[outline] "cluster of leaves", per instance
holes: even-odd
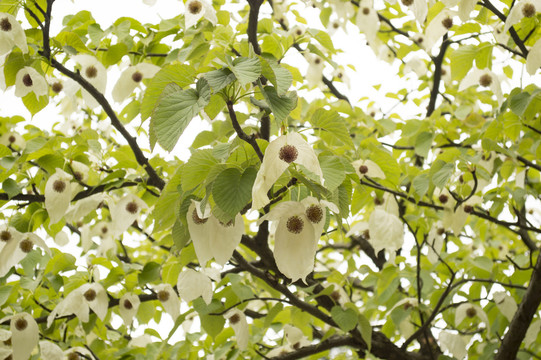
[[[540,343],[541,261],[539,257],[541,172],[541,90],[534,84],[517,88],[522,66],[535,75],[541,62],[541,6],[537,0],[501,1],[338,1],[223,1],[189,0],[176,15],[153,25],[122,16],[104,30],[86,10],[64,17],[59,33],[50,32],[54,0],[0,1],[0,51],[0,81],[0,88],[15,87],[27,109],[33,115],[50,108],[61,113],[50,131],[21,116],[0,117],[0,232],[0,259],[8,257],[8,232],[41,235],[51,250],[32,249],[0,279],[1,357],[59,359],[63,354],[97,359],[244,358],[296,359],[300,358],[463,359],[528,359],[541,356],[535,344]],[[285,275],[276,250],[277,224],[256,220],[287,201],[298,202],[312,197],[329,205],[310,275],[293,282]],[[360,32],[368,44],[361,44],[405,80],[406,87],[382,95],[386,100],[350,97],[348,83],[365,64],[338,64],[333,37],[347,33]],[[271,202],[255,207],[255,185],[263,175],[263,163],[282,160],[269,158],[272,141],[292,133],[304,135],[317,158],[323,181],[314,169],[293,162],[264,194]],[[213,220],[212,241],[229,241],[229,232],[214,229],[244,223],[244,233],[226,265],[203,261],[191,224]],[[61,169],[71,189],[71,205],[55,220],[48,205],[47,183]],[[192,120],[197,117],[208,120],[210,130],[199,131],[191,146],[188,160],[159,155],[158,146],[171,153]],[[17,321],[31,314],[41,339],[39,346],[20,353]],[[106,72],[130,64],[113,91],[114,101],[104,93]],[[13,18],[26,18],[24,47],[12,34]],[[156,326],[170,316],[175,322],[167,335]],[[45,94],[35,86],[43,77],[49,84]],[[307,19],[302,11],[313,6],[317,17]],[[82,262],[67,249],[66,241],[81,254]],[[391,99],[397,102],[384,113],[380,108]],[[234,17],[228,10],[230,6],[241,9]],[[87,169],[81,178],[77,166]]]

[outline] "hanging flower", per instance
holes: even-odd
[[[502,314],[511,322],[516,312],[518,307],[516,302],[514,298],[506,293],[505,291],[501,291],[493,293],[493,298],[496,305]]]
[[[373,6],[373,0],[361,0],[359,4],[359,8],[357,14],[356,20],[356,24],[361,32],[365,34],[366,40],[373,47],[377,42],[377,34],[379,30],[380,26],[379,18],[377,13]]]
[[[89,310],[92,309],[95,314],[103,321],[108,312],[108,297],[106,292],[102,285],[98,283],[87,283],[69,293],[55,308],[47,318],[47,327],[50,327],[57,316],[60,317],[68,315],[75,314],[80,321],[85,322],[89,322]]]
[[[321,85],[323,75],[323,71],[325,64],[322,58],[318,55],[309,53],[309,54],[305,55],[309,65],[307,71],[305,78],[307,82],[308,87],[313,88]]]
[[[310,342],[302,332],[299,328],[286,324],[283,329],[285,338],[287,343],[279,347],[277,347],[267,353],[266,356],[270,358],[277,356],[284,355],[290,352],[298,350],[303,347],[311,344]]]
[[[72,196],[71,185],[70,181],[73,177],[71,175],[58,168],[57,168],[55,173],[48,178],[45,189],[45,207],[49,215],[50,220],[50,224],[55,224],[61,220],[69,207]]]
[[[239,244],[244,233],[244,223],[242,215],[238,214],[233,221],[226,223],[221,222],[215,217],[211,215],[210,208],[207,203],[204,213],[201,212],[200,203],[196,201],[192,201],[187,213],[187,220],[188,228],[195,250],[199,262],[203,267],[213,257],[218,264],[223,265],[231,258],[233,252]]]
[[[64,351],[64,358],[69,360],[74,359],[80,360],[85,359],[94,359],[93,355],[91,354],[89,350],[83,347],[76,346],[78,347],[73,347],[68,349]]]
[[[318,176],[323,184],[323,176],[321,168],[316,155],[311,146],[304,140],[300,134],[293,132],[281,136],[271,142],[266,149],[264,158],[256,178],[252,191],[252,208],[256,210],[264,206],[270,201],[267,196],[267,192],[275,182],[289,166],[292,163],[304,165],[310,171]]]
[[[342,82],[349,88],[350,86],[350,79],[348,75],[347,75],[345,71],[342,67],[338,67],[340,68],[335,69],[332,74],[333,79],[337,79]]]
[[[178,277],[177,284],[177,289],[180,297],[187,302],[189,302],[201,296],[207,305],[212,301],[212,283],[209,277],[203,273],[188,268],[181,272]]]
[[[541,11],[541,0],[520,0],[515,2],[508,15],[506,20],[504,29],[504,33],[507,33],[510,28],[514,25],[520,21],[525,17],[529,18],[533,18],[537,13]]]
[[[452,354],[455,359],[461,360],[465,358],[467,354],[467,344],[461,335],[451,333],[447,331],[443,331],[439,333],[438,339],[441,345],[442,350],[448,351]]]
[[[305,207],[301,202],[285,201],[277,205],[268,213],[259,219],[257,223],[259,225],[265,220],[277,222],[273,223],[275,240],[274,253],[276,264],[280,272],[292,280],[293,282],[299,279],[305,280],[306,276],[313,271],[318,236],[316,233],[313,224],[307,216]]]
[[[40,353],[40,359],[45,360],[63,360],[64,358],[64,353],[62,349],[57,345],[54,343],[50,341],[42,340],[44,341],[39,341]]]
[[[292,36],[296,40],[300,38],[305,34],[306,30],[306,29],[303,25],[299,24],[290,28],[288,35]]]
[[[527,58],[526,64],[526,68],[528,73],[533,76],[541,66],[541,39],[538,39],[536,43],[530,48]]]
[[[170,284],[160,284],[153,287],[156,292],[158,299],[161,303],[166,312],[172,317],[173,321],[177,321],[176,320],[180,314],[180,300],[177,294]]]
[[[125,293],[119,300],[119,313],[122,318],[125,325],[129,327],[132,323],[134,318],[137,313],[140,304],[140,300],[138,296],[132,293]]]
[[[28,48],[24,31],[19,23],[13,15],[6,13],[0,12],[0,56],[10,53],[13,47],[16,46],[20,48],[23,53],[28,53]]]
[[[120,235],[125,231],[137,220],[142,209],[149,209],[146,203],[134,194],[130,193],[117,202],[117,203],[110,206],[110,212],[112,219],[112,228],[111,230],[114,235]]]
[[[82,54],[71,57],[74,61],[81,65],[81,75],[101,93],[104,93],[106,88],[107,78],[106,70],[102,63],[95,57],[87,54]],[[92,95],[83,89],[82,92],[84,100],[89,107],[94,108],[99,105]]]
[[[31,67],[26,66],[19,70],[16,75],[15,86],[15,96],[20,97],[25,97],[28,93],[33,92],[35,93],[36,97],[47,95],[48,91],[48,87],[47,83],[45,79],[38,71]]]
[[[120,103],[130,96],[135,89],[141,84],[143,79],[148,79],[153,77],[161,68],[153,64],[147,63],[140,63],[136,65],[128,67],[127,69],[123,71],[113,89],[112,94],[114,101],[115,101]]]
[[[380,209],[375,209],[370,216],[368,226],[369,224],[369,234],[370,238],[369,240],[373,247],[375,252],[377,253],[382,250],[388,250],[390,254],[394,254],[394,252],[402,247],[404,239],[404,231],[402,222],[397,216]]]
[[[473,11],[477,3],[477,0],[461,0],[459,4],[459,9],[458,14],[461,20],[461,21],[466,22],[470,19],[470,15],[472,11]]]
[[[314,234],[315,238],[314,245],[316,247],[324,228],[326,221],[326,208],[328,208],[333,212],[338,214],[340,211],[337,206],[333,203],[325,200],[318,200],[316,197],[309,196],[304,199],[301,202],[305,208],[305,214],[311,224],[314,228]]]
[[[7,274],[10,269],[26,257],[26,255],[32,251],[35,245],[39,246],[43,249],[51,256],[50,248],[45,244],[47,243],[37,235],[29,232],[27,233],[14,235],[7,242],[1,241],[3,246],[0,252],[0,278]]]
[[[385,179],[385,174],[378,165],[374,162],[370,160],[357,160],[352,162],[352,166],[354,167],[356,172],[360,179],[366,176],[373,178],[378,178]]]
[[[487,330],[489,327],[489,323],[488,318],[486,314],[483,309],[479,306],[474,304],[465,303],[458,306],[455,313],[455,327],[459,327],[463,320],[467,318],[471,319],[478,318],[486,324]]]
[[[454,11],[448,9],[443,9],[439,14],[434,17],[426,27],[425,31],[425,35],[423,43],[424,47],[429,50],[453,27],[454,23],[453,17],[454,18],[456,14]]]
[[[460,234],[466,222],[469,215],[474,209],[474,205],[482,203],[482,199],[478,196],[473,196],[466,201],[462,203],[456,208],[456,201],[453,199],[448,201],[448,202],[444,207],[444,214],[442,222],[445,229],[449,229],[456,235]]]
[[[70,204],[68,209],[64,216],[67,222],[74,223],[80,220],[98,207],[100,203],[102,203],[104,199],[103,193],[98,193],[77,201],[75,204]]]
[[[210,3],[205,0],[188,0],[185,5],[186,9],[185,16],[185,28],[188,29],[194,25],[203,17],[210,21],[213,25],[217,24],[216,12]]]
[[[330,4],[332,9],[333,9],[333,13],[337,15],[339,19],[344,20],[342,21],[347,21],[352,18],[355,14],[355,9],[352,3],[346,1],[338,0],[330,0],[329,3]]]
[[[249,340],[249,330],[248,325],[245,314],[241,311],[235,308],[233,308],[224,314],[225,319],[229,320],[229,324],[233,329],[235,333],[238,346],[240,350],[244,350],[247,348]]]
[[[480,69],[473,67],[468,73],[461,82],[458,91],[463,91],[468,88],[472,86],[480,86],[484,88],[490,88],[496,97],[500,105],[503,101],[503,96],[499,79],[497,75],[488,69]]]
[[[401,0],[402,4],[408,7],[412,8],[415,17],[419,24],[424,24],[424,22],[427,16],[428,12],[428,4],[426,0]]]
[[[14,360],[25,360],[29,359],[32,352],[38,344],[39,338],[39,329],[37,323],[31,315],[27,313],[19,313],[0,320],[0,324],[7,320],[10,320],[11,342],[12,356]]]
[[[406,63],[404,67],[404,73],[406,74],[412,72],[413,72],[419,77],[421,77],[426,75],[428,70],[424,60],[416,56],[415,56],[410,59],[406,61]]]
[[[24,149],[26,144],[25,140],[24,139],[20,134],[13,132],[7,132],[0,136],[0,144],[7,146],[9,146],[20,149]]]

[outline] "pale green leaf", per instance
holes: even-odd
[[[229,168],[223,171],[215,178],[212,189],[212,193],[215,203],[219,207],[232,219],[243,209],[250,200],[252,187],[256,177],[257,172],[254,167],[250,167],[242,173],[237,168]]]
[[[346,125],[346,123],[336,111],[333,110],[317,109],[311,117],[310,122],[315,129],[317,133],[331,145],[339,146],[343,144],[348,146],[353,147],[353,143]]]

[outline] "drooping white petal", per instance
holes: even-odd
[[[528,73],[533,76],[541,66],[541,39],[539,39],[530,49],[527,58],[526,64],[526,68]]]
[[[497,292],[493,294],[493,298],[498,308],[503,315],[510,321],[512,320],[516,312],[518,307],[516,302],[513,297],[509,295],[506,292],[502,291],[501,292]]]
[[[346,234],[347,237],[352,236],[350,235],[361,233],[369,229],[369,225],[368,222],[358,222],[356,223],[350,227],[350,229]]]
[[[140,304],[140,300],[138,296],[132,293],[126,293],[120,298],[119,303],[119,313],[122,318],[125,325],[129,327],[132,323],[134,318],[137,313]]]
[[[413,5],[412,5],[415,18],[421,24],[423,24],[427,16],[428,12],[428,4],[426,0],[414,0]]]
[[[361,179],[365,176],[377,178],[385,179],[385,174],[378,165],[374,162],[370,160],[357,160],[352,162],[352,166],[354,167],[357,174]]]
[[[503,95],[499,79],[497,75],[491,71],[487,69],[479,69],[474,67],[470,71],[461,82],[459,86],[459,91],[463,91],[471,86],[477,86],[490,87],[490,88],[498,100],[499,105],[503,102]]]
[[[245,232],[244,222],[242,215],[238,214],[236,215],[234,223],[223,224],[215,218],[211,216],[210,220],[213,225],[214,231],[211,235],[209,243],[214,259],[218,264],[223,266],[231,257],[235,249],[237,248],[241,241],[242,236]]]
[[[31,315],[27,313],[14,314],[11,319],[10,328],[12,335],[11,339],[13,355],[13,360],[27,360],[35,347],[37,346],[39,339],[39,331],[37,323]]]
[[[247,348],[249,340],[249,329],[246,317],[243,312],[235,308],[233,308],[224,314],[224,317],[228,320],[235,333],[238,346],[240,350],[244,350]]]
[[[505,24],[504,31],[506,34],[510,27],[516,24],[522,20],[525,16],[525,7],[533,6],[533,17],[537,13],[541,11],[541,1],[537,0],[523,0],[515,2],[508,15]]]
[[[0,144],[7,146],[10,146],[21,149],[24,149],[26,145],[26,141],[24,139],[20,134],[13,132],[8,132],[3,134],[0,137]],[[0,68],[0,74],[2,74],[4,70]]]
[[[535,319],[535,320],[531,322],[529,327],[524,338],[524,344],[526,348],[530,347],[536,340],[538,336],[539,332],[541,332],[541,320],[539,319]]]
[[[484,322],[488,330],[489,324],[488,318],[484,310],[480,306],[473,304],[465,303],[458,306],[455,312],[455,326],[459,326],[466,317],[473,318],[477,316],[482,322]]]
[[[104,320],[107,314],[108,310],[108,298],[107,293],[103,287],[100,283],[91,283],[82,285],[79,289],[83,296],[84,301],[86,301],[88,305],[101,320]]]
[[[201,296],[208,305],[212,300],[212,282],[208,276],[200,272],[188,268],[181,272],[178,277],[177,284],[177,289],[180,297],[187,302],[189,302]]]
[[[322,81],[323,72],[325,64],[322,58],[315,54],[306,54],[306,58],[308,61],[309,65],[306,72],[305,79],[309,88],[313,88],[321,85]]]
[[[54,343],[50,341],[42,340],[44,341],[39,341],[40,353],[40,359],[45,360],[64,360],[64,353],[60,347]]]
[[[465,358],[467,354],[467,349],[466,345],[467,345],[462,336],[445,331],[442,331],[439,335],[439,341],[443,350],[449,351],[456,359],[461,360]]]
[[[137,220],[142,209],[147,209],[148,207],[145,202],[134,194],[130,193],[115,204],[110,206],[110,211],[112,219],[112,230],[113,234],[118,235],[122,234],[125,231]]]
[[[95,210],[104,199],[103,193],[98,193],[85,198],[78,201],[76,203],[69,206],[68,210],[64,216],[67,222],[73,223],[80,220],[92,211]]]
[[[453,22],[453,17],[455,16],[455,12],[448,9],[444,9],[436,16],[432,20],[427,26],[425,30],[425,35],[423,44],[426,49],[431,49],[449,30],[445,25],[451,18],[450,23],[452,26]],[[423,0],[425,3],[427,2]]]
[[[15,95],[19,97],[23,97],[29,93],[34,92],[37,97],[41,96],[46,95],[48,91],[48,87],[47,83],[45,79],[38,71],[31,67],[27,66],[19,70],[16,75],[15,86]]]
[[[186,10],[185,13],[185,28],[187,29],[193,26],[203,17],[210,21],[214,25],[216,25],[217,21],[216,13],[212,5],[205,0],[188,0],[185,5]]]
[[[359,3],[359,8],[357,14],[356,20],[356,24],[360,31],[365,34],[366,39],[369,44],[375,45],[380,25],[379,19],[376,11],[373,6],[373,1],[369,0],[364,0]]]
[[[460,18],[464,23],[470,19],[470,15],[471,13],[474,9],[476,4],[477,4],[477,0],[461,0],[459,5],[459,9],[458,13]]]
[[[106,88],[107,78],[106,70],[102,63],[98,61],[98,59],[90,55],[84,54],[80,54],[72,57],[73,60],[78,63],[82,66],[81,75],[96,88],[99,92],[104,93]],[[97,107],[99,104],[93,97],[90,93],[83,89],[82,92],[83,98],[88,106],[92,108]]]
[[[207,217],[201,217],[197,210],[199,207],[199,202],[192,201],[187,213],[187,221],[189,233],[195,249],[196,255],[201,266],[205,266],[208,261],[213,257],[213,252],[211,246],[211,238],[215,235],[211,233],[215,226],[211,220]]]
[[[50,327],[57,316],[60,317],[68,315],[75,314],[80,321],[84,322],[88,322],[89,316],[89,307],[87,303],[83,300],[83,296],[81,292],[77,289],[75,289],[64,298],[53,310],[49,315],[47,319],[47,327]]]
[[[4,248],[14,240],[17,244],[20,238],[21,238],[22,234],[14,228],[6,224],[2,224],[1,226],[0,224],[0,253],[4,253]]]
[[[167,313],[172,317],[174,322],[180,314],[180,304],[181,306],[180,300],[177,294],[174,290],[171,285],[167,284],[160,284],[153,287],[158,294],[158,298]]]
[[[156,4],[157,0],[143,0],[143,3],[147,5],[152,6],[155,4]]]
[[[33,233],[25,233],[13,238],[7,242],[0,253],[0,277],[4,276],[11,268],[13,266],[19,263],[32,250],[34,245],[37,245],[44,249],[50,255],[50,249],[42,239],[37,235]]]
[[[440,228],[434,226],[429,232],[427,239],[428,247],[428,252],[427,257],[430,262],[434,265],[439,259],[439,255],[443,246],[444,238],[440,233]]]
[[[50,224],[55,224],[61,220],[68,208],[71,200],[71,186],[70,181],[73,177],[62,170],[57,168],[55,173],[48,178],[45,189],[45,207],[49,215],[50,220]]]
[[[11,51],[14,45],[18,46],[23,53],[28,53],[28,46],[26,41],[26,37],[21,25],[14,16],[8,13],[0,13],[0,21],[5,21],[9,22],[10,26],[10,31],[5,31],[0,28],[0,56],[7,54]]]
[[[379,209],[375,209],[370,216],[369,221],[369,227],[370,241],[376,253],[384,249],[388,250],[391,253],[401,248],[404,240],[404,231],[402,222],[398,217],[383,210]]]
[[[112,92],[113,98],[116,102],[121,102],[128,98],[135,89],[137,87],[141,84],[143,79],[152,78],[161,68],[155,65],[147,63],[141,63],[134,66],[131,66],[124,70],[114,87]]]

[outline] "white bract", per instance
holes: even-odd
[[[455,326],[459,326],[464,319],[468,318],[472,319],[477,317],[483,322],[485,323],[487,330],[489,330],[489,323],[488,318],[486,314],[483,309],[479,306],[474,304],[465,303],[458,306],[455,313]]]
[[[425,31],[425,35],[423,45],[426,49],[430,50],[438,41],[442,36],[446,34],[453,25],[454,22],[453,19],[456,13],[453,11],[448,9],[444,9],[436,16],[432,20],[426,27]]]
[[[112,230],[113,235],[120,235],[130,227],[138,218],[142,209],[148,209],[147,204],[141,199],[134,194],[130,193],[125,196],[118,202],[110,206],[110,212],[112,219]]]
[[[106,88],[107,78],[106,70],[102,63],[95,57],[87,54],[82,54],[71,57],[74,61],[81,65],[81,75],[101,93],[104,93]],[[98,106],[98,103],[90,93],[83,89],[82,92],[83,98],[89,107],[94,108]]]
[[[10,240],[6,241],[0,241],[2,247],[0,251],[0,278],[7,274],[11,267],[19,263],[23,259],[24,259],[29,252],[33,250],[35,244],[44,249],[50,256],[51,253],[49,248],[46,244],[45,241],[35,234],[30,232],[22,234],[11,230],[13,234]]]
[[[446,331],[442,331],[439,335],[438,338],[440,342],[442,350],[450,352],[456,359],[461,360],[465,358],[467,354],[467,344],[461,335],[451,333]]]
[[[157,294],[157,298],[161,303],[166,312],[172,317],[173,321],[177,321],[176,320],[180,314],[180,300],[177,294],[170,284],[160,284],[153,287]]]
[[[78,201],[74,204],[70,205],[67,211],[64,216],[66,221],[74,223],[78,221],[87,215],[92,211],[95,210],[104,199],[103,193],[98,193],[85,198]]]
[[[34,348],[38,345],[39,337],[39,329],[37,323],[31,315],[27,313],[19,313],[0,320],[0,324],[7,320],[10,320],[11,341],[12,355],[13,360],[28,360]]]
[[[395,251],[401,248],[404,240],[404,231],[402,222],[397,216],[380,209],[375,209],[370,216],[368,224],[370,240],[369,240],[373,247],[376,254],[380,251],[385,249],[392,255]]]
[[[309,64],[307,70],[305,78],[309,88],[314,88],[320,86],[322,83],[323,70],[325,66],[325,64],[323,60],[320,56],[315,54],[310,53],[305,56]]]
[[[8,132],[3,134],[0,137],[0,144],[13,147],[20,149],[24,149],[26,145],[26,143],[24,139],[20,134],[13,132]],[[1,73],[2,69],[0,69]]]
[[[377,34],[379,30],[380,26],[379,18],[377,13],[374,8],[372,0],[364,0],[360,1],[356,19],[356,24],[361,32],[365,34],[366,40],[371,46],[375,46],[377,42]]]
[[[281,136],[271,142],[266,149],[264,158],[258,173],[252,189],[252,209],[257,210],[264,206],[270,201],[266,193],[276,181],[289,166],[292,163],[303,165],[307,169],[319,177],[321,183],[323,183],[323,176],[321,168],[316,155],[311,146],[304,140],[300,134],[293,132]]]
[[[240,350],[244,350],[247,348],[249,340],[249,329],[245,314],[241,311],[235,308],[233,308],[224,314],[225,319],[229,320],[230,325],[233,329],[235,333],[238,346]]]
[[[140,300],[138,296],[132,293],[126,293],[120,298],[119,303],[119,311],[121,318],[122,316],[123,321],[126,326],[130,326],[132,323],[134,318],[137,313],[140,304]]]
[[[409,3],[407,6],[411,8],[413,12],[415,17],[419,24],[423,24],[427,16],[428,12],[428,5],[427,0],[412,0],[414,1],[402,2],[403,3]]]
[[[504,32],[507,33],[511,26],[515,25],[517,23],[525,17],[533,18],[541,9],[541,0],[520,0],[515,2],[508,15],[505,23]]]
[[[518,307],[516,302],[514,298],[506,293],[505,291],[502,291],[493,293],[493,298],[496,305],[502,314],[511,322],[516,312]]]
[[[187,268],[179,274],[177,282],[177,289],[180,297],[187,302],[189,302],[201,296],[207,305],[212,301],[212,283],[210,279],[206,274]]]
[[[459,86],[459,91],[463,91],[468,88],[472,86],[481,86],[485,88],[489,88],[493,92],[497,99],[499,104],[501,105],[503,101],[503,94],[501,89],[501,85],[497,75],[488,69],[480,69],[473,67],[464,78],[461,82]]]
[[[366,176],[373,178],[378,178],[385,179],[385,174],[378,165],[374,162],[370,160],[357,160],[352,162],[352,166],[353,166],[357,174],[361,179]]]
[[[42,340],[44,341],[39,341],[40,353],[40,359],[45,360],[64,360],[64,353],[62,349],[57,345],[54,343],[50,341]]]
[[[47,95],[48,91],[48,85],[46,80],[38,71],[31,67],[26,66],[17,72],[15,82],[15,95],[19,97],[25,97],[28,93],[33,92],[35,93],[36,97]]]
[[[188,0],[185,5],[186,9],[185,14],[185,28],[187,29],[193,26],[203,17],[210,21],[213,25],[217,24],[216,12],[210,3],[205,0]]]
[[[222,223],[210,213],[210,208],[207,203],[204,214],[201,212],[200,203],[196,201],[192,201],[187,213],[187,220],[188,228],[195,250],[198,259],[201,266],[205,266],[208,261],[213,258],[218,264],[223,266],[231,257],[234,251],[239,244],[244,233],[244,222],[242,216],[238,213],[233,222]]]
[[[108,297],[106,292],[102,285],[98,283],[87,283],[69,293],[55,308],[47,318],[47,327],[50,327],[55,318],[73,314],[82,322],[89,322],[89,310],[91,309],[102,321],[107,314],[108,308]]]
[[[293,282],[299,279],[305,280],[306,276],[313,271],[317,242],[319,238],[319,234],[317,234],[313,224],[306,215],[306,209],[302,202],[286,201],[276,205],[271,211],[258,220],[258,225],[266,220],[273,221],[272,228],[275,236],[274,253],[276,264],[280,272],[292,280]]]
[[[148,63],[140,63],[136,65],[128,67],[127,69],[123,71],[113,89],[112,94],[114,101],[121,102],[128,98],[137,87],[141,85],[143,79],[148,79],[153,77],[161,68],[156,65]]]
[[[50,220],[50,224],[55,224],[61,220],[69,207],[72,196],[72,186],[70,182],[73,176],[69,174],[58,168],[57,168],[55,173],[49,177],[45,187],[45,207],[49,215]]]
[[[541,66],[541,38],[537,40],[537,41],[530,49],[527,57],[526,66],[527,71],[530,75],[534,75]]]
[[[28,46],[27,46],[25,33],[20,24],[13,15],[6,13],[0,12],[0,56],[10,53],[14,46],[19,47],[23,53],[28,53]]]

